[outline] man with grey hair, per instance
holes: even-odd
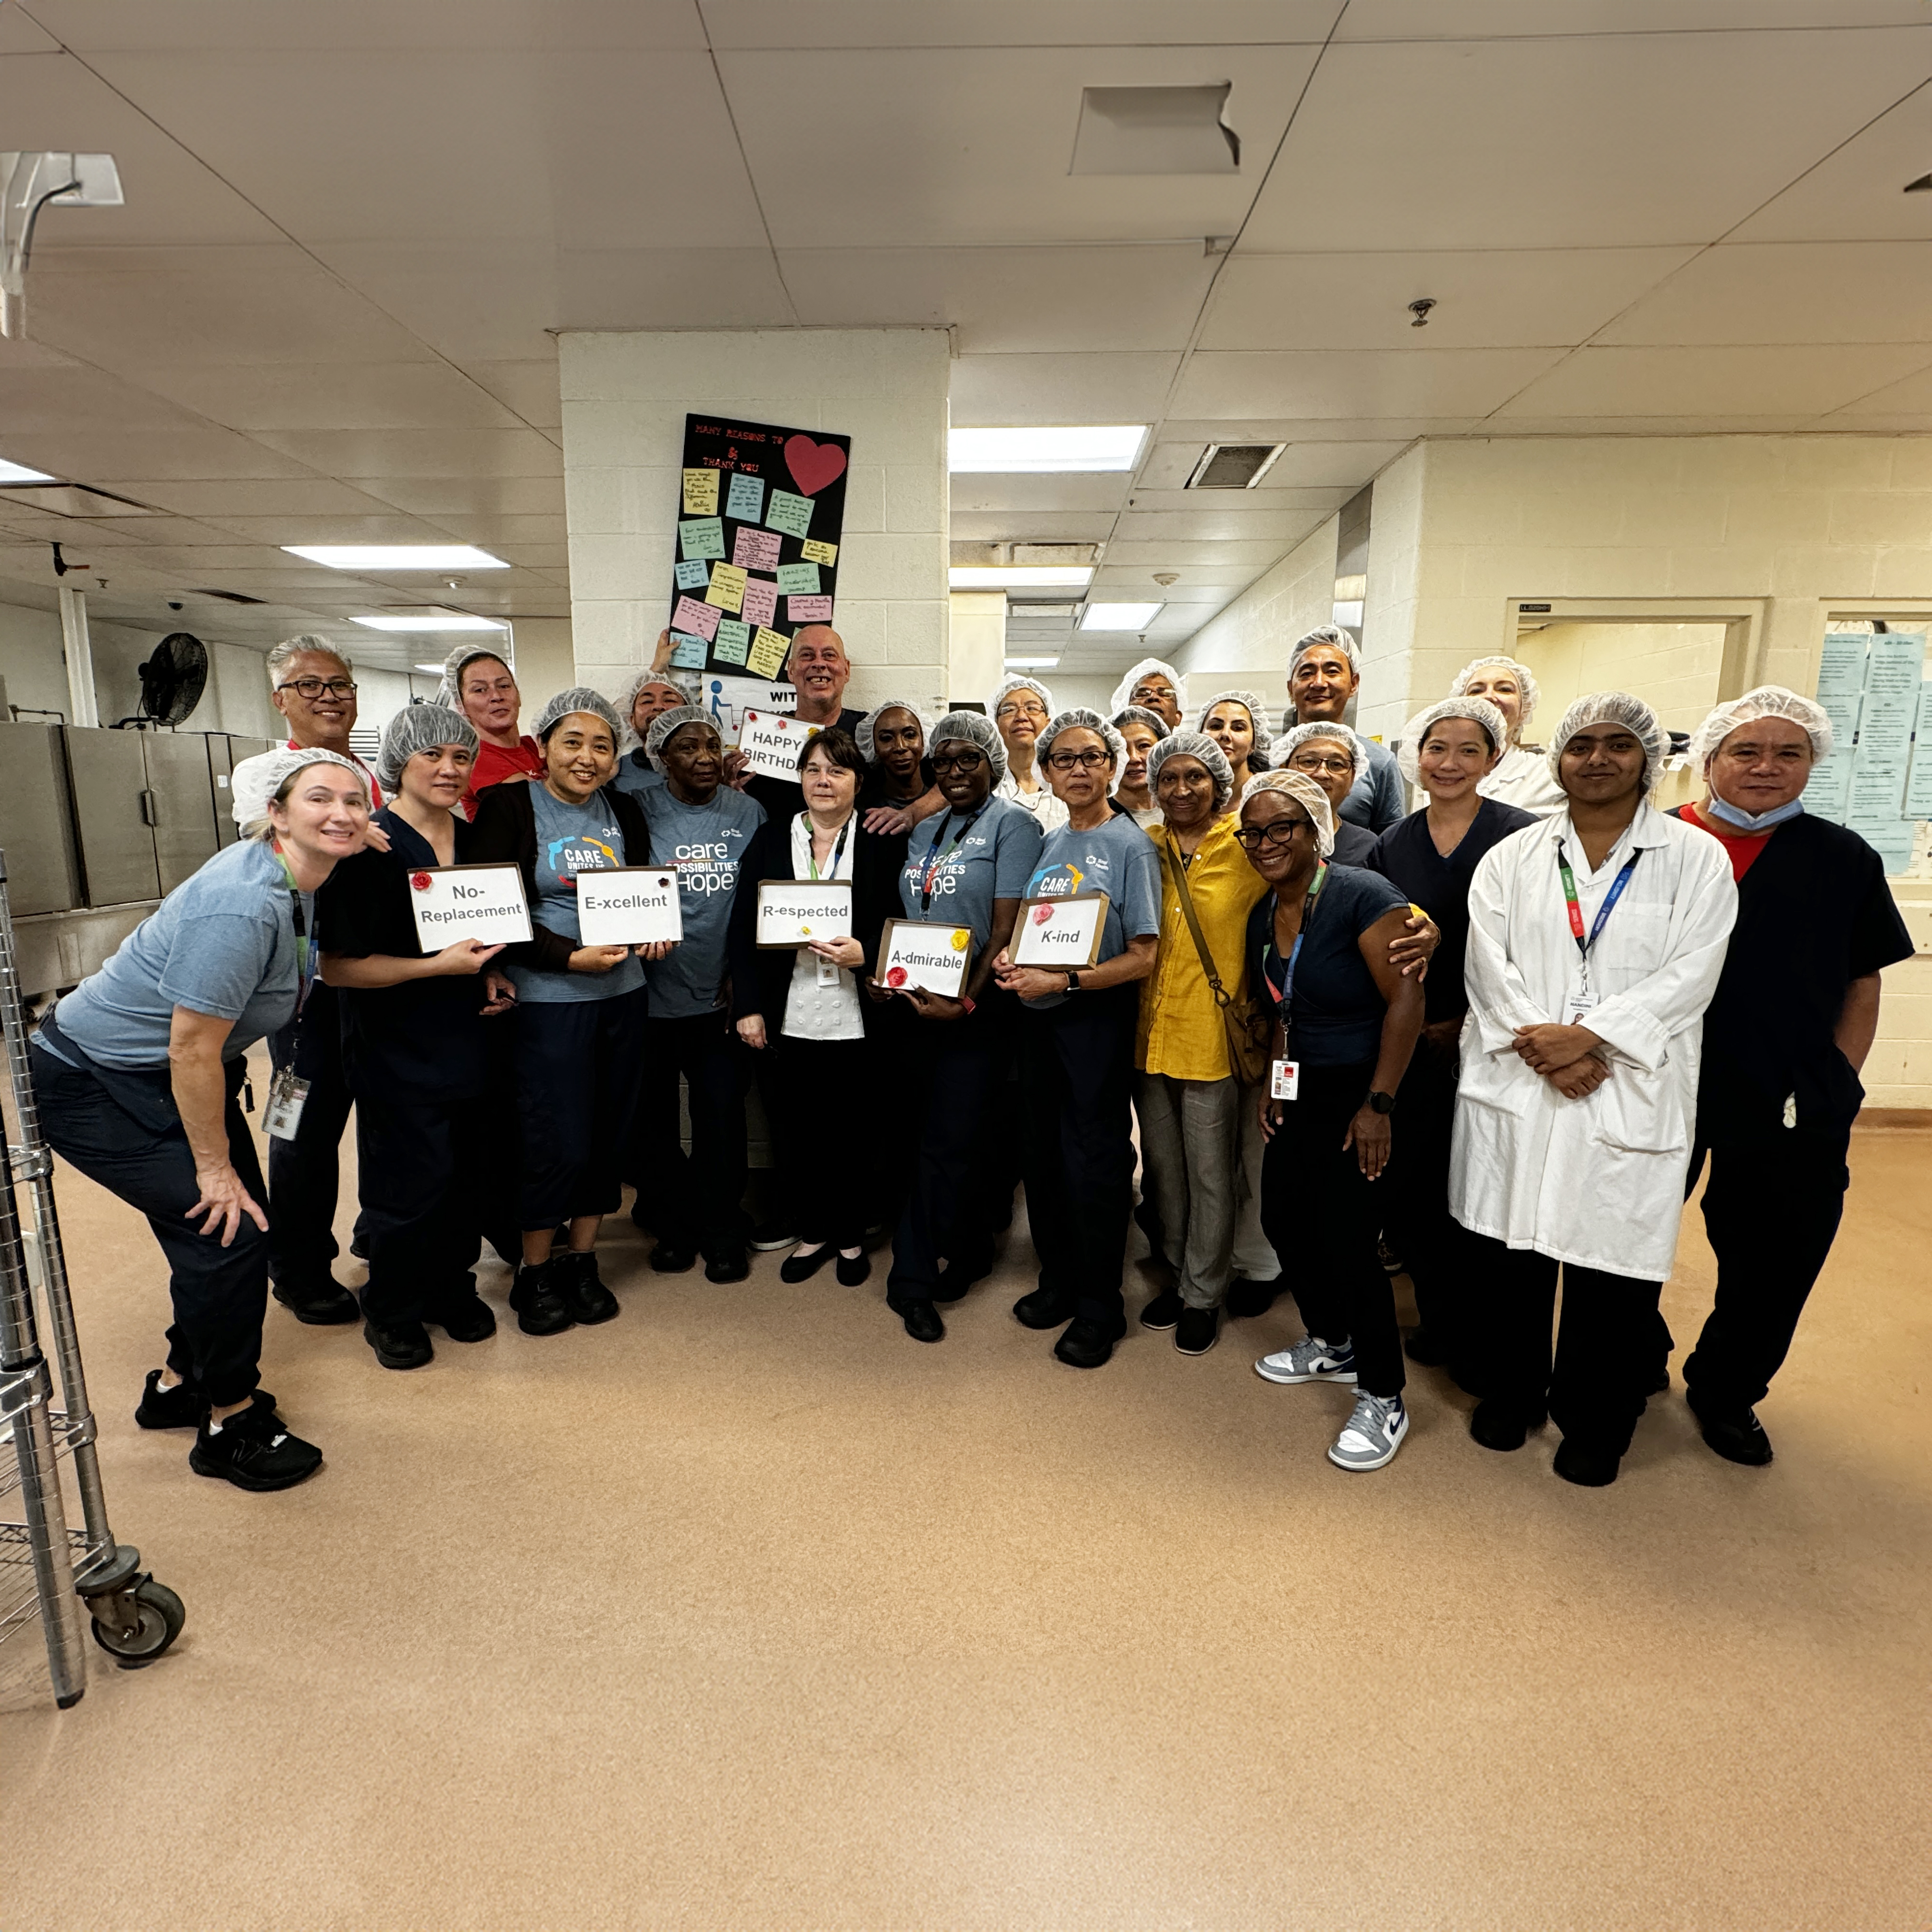
[[[1300,639],[1292,652],[1286,676],[1290,708],[1283,723],[1283,734],[1314,722],[1340,722],[1360,688],[1360,670],[1358,647],[1344,630],[1330,624],[1319,627]],[[1404,785],[1394,756],[1383,746],[1369,739],[1360,740],[1366,757],[1337,815],[1342,819],[1378,834],[1406,816]]]

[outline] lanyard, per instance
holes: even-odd
[[[1632,874],[1641,850],[1636,852],[1628,860],[1613,881],[1598,910],[1586,938],[1575,880],[1564,843],[1560,840],[1558,845],[1558,866],[1570,931],[1580,951],[1584,987],[1588,986],[1588,956]]]
[[[842,826],[830,861],[830,877],[836,878],[856,811]],[[806,831],[808,862],[812,881],[820,881],[821,878],[814,852],[812,829],[808,812],[800,814],[800,820]]]
[[[942,851],[940,843],[950,826],[952,814],[950,810],[932,842],[921,881],[921,908],[922,914],[929,911],[932,896],[939,868],[958,848],[979,814],[976,812],[964,817],[958,831]]]
[[[310,964],[312,946],[308,934],[306,917],[302,895],[289,862],[278,844],[273,849],[283,870],[290,896],[292,919],[297,947],[298,992],[296,1013],[298,1020],[313,984],[314,975]]]
[[[1318,861],[1316,876],[1305,898],[1300,924],[1286,963],[1284,985],[1277,990],[1268,964],[1270,960],[1279,958],[1275,950],[1271,917],[1270,936],[1264,950],[1263,979],[1278,1010],[1291,1006],[1296,967],[1316,902],[1324,885],[1328,870],[1327,861]]]

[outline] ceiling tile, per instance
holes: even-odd
[[[305,364],[292,361],[266,367],[151,370],[142,379],[156,392],[230,428],[244,430],[404,428],[518,428],[520,420],[480,386],[441,362]]]
[[[141,428],[124,431],[27,432],[8,440],[10,458],[75,481],[119,489],[118,479],[128,476],[226,479],[301,476],[305,466],[249,438],[209,424],[185,430]]]
[[[1322,43],[1341,10],[1340,0],[1216,0],[1208,8],[1194,0],[1110,0],[1102,10],[1088,0],[817,0],[808,8],[793,0],[699,0],[711,44],[721,50],[910,47],[998,47],[1229,44]]]
[[[561,418],[557,360],[554,354],[537,360],[471,361],[463,364],[463,373],[502,403],[524,422],[534,428],[551,429],[561,428]]]
[[[1092,354],[961,356],[951,364],[951,420],[956,426],[1152,423],[1160,414],[1180,358],[1176,353],[1096,353]]]
[[[956,508],[951,513],[947,529],[955,539],[989,542],[1007,541],[1041,543],[1100,543],[1113,534],[1116,519],[1112,514],[1022,511],[962,512]]]
[[[415,514],[437,520],[446,515],[474,514],[484,515],[563,514],[566,496],[562,478],[486,475],[446,476],[378,476],[364,479],[363,487],[372,497]]]
[[[0,55],[58,53],[62,51],[60,41],[26,16],[17,4],[0,10]]]
[[[204,427],[193,414],[136,385],[100,370],[64,363],[0,368],[0,429],[9,448],[20,432],[76,432],[131,429],[192,431]]]
[[[220,48],[250,51],[443,51],[452,46],[543,51],[562,47],[603,50],[701,50],[706,43],[703,25],[691,0],[574,0],[566,8],[537,0],[330,0],[328,5],[263,6],[256,0],[195,0],[193,4],[159,5],[155,0],[34,0],[34,10],[70,46],[92,52]]]
[[[1199,352],[1190,359],[1175,399],[1175,414],[1207,416],[1239,411],[1307,416],[1481,415],[1495,409],[1561,358],[1564,351],[1546,349],[1435,350],[1417,347],[1401,350]]]
[[[1912,25],[1924,17],[1915,0],[1353,0],[1335,32],[1337,42],[1550,36]]]
[[[1821,414],[1904,375],[1928,359],[1925,346],[1885,346],[1844,347],[1586,348],[1579,350],[1508,404],[1499,412],[1498,423],[1548,415],[1616,416],[1768,415],[1784,411]]]
[[[1816,164],[1738,226],[1727,239],[1735,242],[1784,241],[1921,240],[1928,232],[1924,196],[1904,194],[1905,184],[1927,172],[1928,96],[1922,88],[1900,102]]]
[[[1114,549],[1124,544],[1163,544],[1171,542],[1229,541],[1276,543],[1294,538],[1314,526],[1335,507],[1262,509],[1197,501],[1194,506],[1184,511],[1126,511],[1119,519],[1114,536]]]
[[[1222,541],[1167,540],[1157,542],[1125,542],[1118,538],[1108,546],[1106,561],[1108,569],[1192,568],[1213,572],[1224,582],[1232,572],[1252,572],[1268,568],[1282,555],[1285,546],[1280,538]],[[1319,513],[1310,512],[1289,542],[1318,526],[1323,519]]]
[[[1327,489],[1273,487],[1274,470],[1270,470],[1266,484],[1252,490],[1214,490],[1151,489],[1137,485],[1129,499],[1129,507],[1139,514],[1230,512],[1238,514],[1298,513],[1312,509],[1325,514],[1339,508],[1358,487],[1352,483]]]
[[[1534,248],[1678,244],[1714,240],[1894,101],[1923,67],[1918,32],[1899,28],[1852,33],[1795,32],[1336,45],[1328,49],[1243,236],[1245,246],[1274,252],[1346,250],[1370,236],[1383,248]]]
[[[954,475],[950,479],[950,504],[953,514],[986,511],[1035,510],[1062,512],[1115,510],[1124,503],[1132,480],[1126,472],[1024,474],[968,472]]]
[[[278,516],[275,517],[224,517],[218,520],[220,527],[230,533],[230,542],[237,536],[278,550],[284,546],[333,544],[419,544],[438,542],[443,535],[436,526],[412,517],[380,514],[357,517]]]
[[[474,544],[510,559],[512,547],[534,545],[560,546],[567,541],[567,518],[560,512],[554,514],[492,515],[456,512],[442,513],[431,520],[435,527],[456,540]]]
[[[1922,368],[1916,374],[1862,394],[1841,406],[1838,413],[1844,416],[1915,414],[1932,412],[1932,369]]]
[[[1481,415],[1388,416],[1361,418],[1266,416],[1258,413],[1221,418],[1189,418],[1177,412],[1164,421],[1160,430],[1162,439],[1206,441],[1283,441],[1292,446],[1280,460],[1286,462],[1302,443],[1314,446],[1394,442],[1403,446],[1420,436],[1454,434],[1480,428]]]
[[[309,476],[299,478],[242,480],[146,479],[119,484],[120,493],[140,501],[172,510],[181,516],[208,518],[248,515],[328,516],[381,515],[388,506],[349,484],[331,479]]]
[[[352,478],[446,473],[454,477],[562,476],[561,451],[534,430],[263,430],[256,440],[326,474]]]

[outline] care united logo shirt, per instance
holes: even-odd
[[[551,875],[559,890],[576,891],[576,874],[584,872],[619,868],[621,833],[614,824],[600,826],[592,832],[551,838],[545,844],[539,865]]]

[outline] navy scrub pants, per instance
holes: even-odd
[[[244,1214],[230,1246],[186,1217],[200,1196],[194,1158],[174,1104],[168,1072],[76,1067],[55,1058],[35,1042],[29,1052],[41,1126],[54,1150],[79,1171],[145,1215],[170,1264],[174,1321],[167,1332],[167,1366],[218,1408],[244,1402],[257,1386],[268,1274],[269,1237]],[[255,1142],[238,1101],[246,1070],[240,1057],[227,1062],[225,1120],[230,1161],[243,1186],[259,1206],[266,1199]]]
[[[642,1078],[628,1163],[638,1192],[634,1219],[651,1228],[666,1247],[714,1260],[743,1252],[748,1238],[742,1203],[747,1178],[746,1094],[750,1071],[727,1012],[647,1020],[644,1024]],[[692,1133],[692,1153],[683,1150],[680,1117],[680,1075],[688,1090]]]
[[[1043,1011],[1024,1008],[1019,1023],[1019,1054],[1027,1098],[1026,1192],[1030,1230],[1040,1262],[1040,1286],[1069,1304],[1076,1318],[1097,1322],[1117,1336],[1124,1332],[1124,1273],[1128,1223],[1133,1203],[1130,1105],[1134,1036],[1139,988],[1132,985],[1094,993],[1080,992]]]
[[[1398,1091],[1390,1161],[1378,1187],[1384,1226],[1414,1286],[1420,1324],[1436,1341],[1451,1365],[1465,1363],[1473,1348],[1468,1331],[1470,1237],[1448,1210],[1449,1170],[1457,1082],[1457,1061],[1454,1046],[1445,1058],[1425,1039],[1420,1040]]]
[[[269,1272],[282,1288],[327,1292],[333,1286],[332,1264],[340,1251],[333,1232],[339,1192],[339,1148],[353,1101],[344,1064],[340,1006],[334,990],[318,979],[311,986],[302,1018],[270,1037],[271,1058],[278,1070],[293,1059],[296,1075],[310,1084],[295,1138],[270,1138],[268,1150]]]
[[[521,1177],[517,1219],[525,1232],[548,1231],[578,1216],[609,1214],[620,1205],[622,1168],[630,1138],[642,1069],[647,993],[641,986],[628,993],[598,1000],[522,1003],[514,1016],[518,1108],[521,1140]]]

